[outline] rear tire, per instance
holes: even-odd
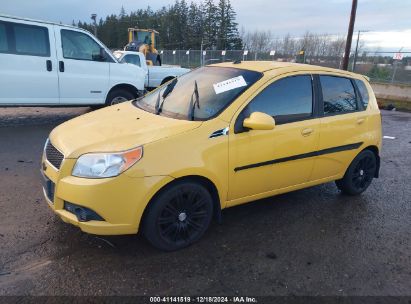
[[[375,154],[369,150],[365,150],[356,156],[348,168],[343,178],[335,182],[337,186],[344,194],[353,195],[359,195],[367,189],[371,183],[376,173],[377,167],[377,162]]]
[[[127,90],[123,89],[115,89],[109,93],[106,100],[106,106],[109,106],[121,103],[126,101],[131,100],[135,98],[134,94]]]
[[[149,206],[146,214],[143,220],[143,233],[147,240],[155,247],[161,250],[168,251],[172,251],[184,248],[199,240],[202,237],[209,226],[213,215],[213,205],[212,196],[205,187],[200,184],[192,182],[182,182],[173,185],[160,193]]]

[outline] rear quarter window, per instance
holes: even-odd
[[[320,79],[322,91],[324,108],[324,115],[329,115],[342,114],[356,111],[358,108],[356,96],[354,88],[352,83],[350,79],[342,77],[334,76],[327,76],[321,75]]]
[[[360,94],[360,98],[364,108],[365,109],[367,108],[369,101],[369,95],[368,90],[366,86],[363,81],[356,79],[355,82]]]

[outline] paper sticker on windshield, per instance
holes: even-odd
[[[216,94],[219,94],[228,91],[238,88],[242,87],[247,86],[247,84],[243,77],[244,76],[239,76],[214,84],[213,85],[214,89]]]

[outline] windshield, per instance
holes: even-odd
[[[236,98],[258,80],[263,75],[258,72],[226,67],[202,67],[184,75],[152,92],[143,98],[136,101],[135,105],[146,111],[169,117],[180,119],[195,120],[207,120],[217,115],[229,105]],[[159,105],[161,110],[158,111]]]
[[[150,32],[142,31],[140,32],[135,32],[134,40],[136,40],[141,43],[147,44],[151,44],[151,34]]]

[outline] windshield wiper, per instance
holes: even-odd
[[[166,98],[173,90],[178,80],[177,78],[174,78],[167,86],[162,96],[164,98]]]
[[[165,99],[173,90],[178,80],[177,78],[174,78],[167,86],[162,95],[163,100],[161,104],[160,103],[161,89],[159,92],[155,107],[156,114],[159,115],[162,111]]]
[[[160,105],[161,93],[161,89],[158,94],[157,100],[155,106],[155,114],[158,115],[159,115],[160,111],[161,113]]]
[[[198,110],[200,108],[199,97],[199,95],[197,82],[195,79],[194,91],[192,95],[191,94],[191,98],[189,110],[189,117],[188,117],[191,121],[195,121],[194,120],[195,107],[197,106]],[[195,96],[195,101],[194,99]]]

